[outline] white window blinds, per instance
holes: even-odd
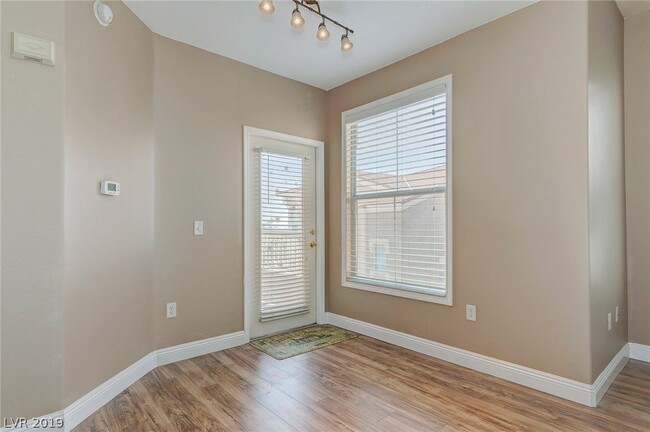
[[[257,248],[256,299],[260,307],[260,321],[264,322],[310,312],[310,300],[311,266],[307,265],[308,253],[306,242],[306,233],[312,225],[309,207],[312,176],[311,165],[305,156],[276,153],[259,148],[256,163],[257,182],[256,195],[258,222]]]
[[[444,85],[428,91],[356,112],[344,120],[346,201],[345,218],[346,236],[345,279],[351,282],[443,296],[447,294],[447,256],[448,246],[447,223],[447,94]]]

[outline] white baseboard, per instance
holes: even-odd
[[[155,368],[157,366],[156,359],[156,353],[152,352],[91,391],[64,409],[65,431],[68,432],[131,385]]]
[[[407,334],[329,312],[327,316],[328,323],[405,348],[474,370],[494,376],[588,406],[596,406],[599,400],[625,364],[626,358],[629,352],[627,345],[622,349],[598,378],[595,383],[591,385],[479,354]]]
[[[610,362],[606,368],[601,373],[592,385],[592,398],[590,406],[597,406],[600,401],[607,391],[617,376],[625,366],[630,356],[630,344],[625,344],[624,346]]]
[[[332,313],[325,313],[326,323],[334,325],[408,349],[557,396],[589,406],[596,406],[626,362],[627,357],[650,362],[650,346],[631,343],[624,346],[592,385],[583,383],[432,341]],[[55,421],[64,419],[64,431],[68,432],[116,396],[156,367],[246,344],[249,340],[244,331],[233,333],[158,350],[151,353],[96,388],[73,403],[62,411],[41,417]],[[0,432],[34,432],[44,428],[35,428],[34,419],[25,426],[0,428]],[[62,429],[49,428],[54,431]]]
[[[203,355],[231,348],[245,344],[250,341],[243,331],[225,335],[197,341],[162,349],[156,351],[157,362],[157,366],[160,366]]]
[[[636,343],[630,343],[630,358],[635,360],[639,360],[647,362],[650,362],[650,345],[644,345]]]
[[[54,420],[63,419],[64,429],[52,429],[36,428],[33,420],[26,426],[1,428],[0,432],[33,432],[46,430],[70,432],[70,431],[116,396],[156,367],[246,344],[250,341],[243,331],[233,333],[157,350],[149,354],[77,400],[61,412],[42,417]]]

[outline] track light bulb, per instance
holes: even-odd
[[[266,15],[272,15],[275,10],[272,0],[262,0],[259,4],[259,8],[262,13]]]
[[[330,37],[330,33],[326,26],[324,22],[319,25],[317,32],[317,39],[321,41],[325,41]]]
[[[290,24],[295,28],[299,28],[303,26],[305,21],[298,8],[296,7],[293,12],[291,17]]]
[[[341,37],[341,50],[344,52],[350,51],[353,47],[353,43],[349,39],[347,34],[346,34]]]

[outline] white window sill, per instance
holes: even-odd
[[[449,306],[453,306],[451,294],[448,290],[447,295],[441,296],[443,295],[428,294],[400,289],[367,284],[345,280],[342,283],[342,287],[356,289],[388,295],[439,304]]]

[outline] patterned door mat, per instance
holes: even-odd
[[[251,345],[263,352],[278,360],[281,360],[331,345],[358,337],[359,334],[330,325],[317,325],[310,327],[302,328],[285,333],[254,340],[250,342]]]

